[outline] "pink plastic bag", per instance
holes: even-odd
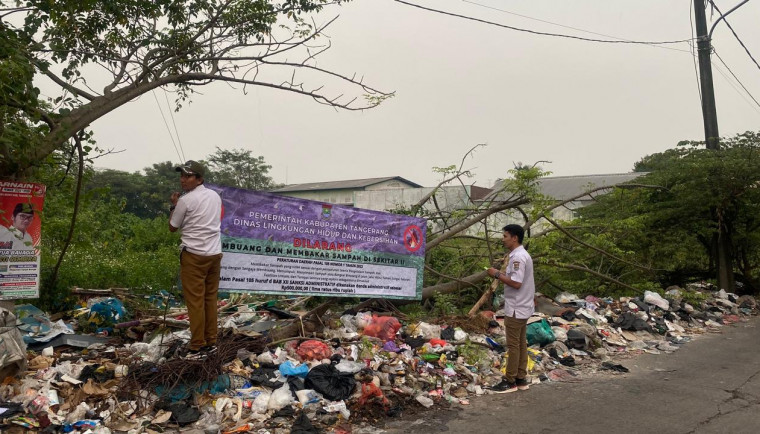
[[[393,340],[396,334],[401,327],[401,325],[397,318],[388,316],[377,317],[379,316],[373,316],[372,321],[365,327],[363,332],[365,335],[379,338],[385,341]]]

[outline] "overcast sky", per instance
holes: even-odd
[[[544,166],[558,176],[626,172],[643,156],[673,147],[682,139],[705,139],[694,63],[687,44],[668,45],[681,51],[641,45],[596,43],[528,34],[416,9],[390,0],[356,0],[340,7],[328,8],[316,17],[318,23],[340,14],[328,31],[333,47],[319,60],[319,66],[343,73],[364,75],[366,83],[397,94],[377,108],[362,112],[337,111],[301,96],[264,88],[249,89],[248,94],[221,84],[208,86],[174,117],[186,158],[202,159],[217,147],[250,149],[273,166],[271,173],[277,183],[300,183],[398,175],[429,187],[440,179],[430,168],[458,164],[467,150],[479,143],[488,144],[464,164],[474,172],[473,184],[489,186],[517,162],[551,161]],[[653,41],[688,39],[691,34],[690,19],[692,0],[530,0],[471,0],[499,11],[460,0],[410,0],[414,3],[516,27],[602,39],[607,38],[517,16],[505,11],[619,38]],[[155,99],[148,94],[97,121],[93,126],[100,147],[126,150],[98,160],[98,167],[135,171],[160,161],[179,161]],[[760,108],[740,89],[714,55],[720,71],[714,70],[719,126],[722,136],[760,129]],[[760,69],[754,65],[725,25],[720,24],[713,35],[713,47],[753,95],[760,101]],[[756,59],[760,59],[760,0],[745,4],[728,19]],[[740,2],[719,0],[717,4],[724,12]],[[164,94],[157,94],[166,114]]]

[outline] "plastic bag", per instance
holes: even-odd
[[[371,313],[367,312],[360,312],[356,314],[355,318],[355,322],[357,329],[362,329],[366,327],[370,322],[372,318],[372,317]]]
[[[329,359],[332,355],[332,349],[328,345],[323,342],[315,340],[309,340],[304,342],[298,347],[297,352],[298,356],[303,360],[318,360]]]
[[[438,325],[432,325],[424,322],[420,322],[420,323],[414,326],[409,328],[409,335],[414,336],[420,336],[426,339],[440,339],[441,335],[441,327]]]
[[[340,317],[340,319],[341,323],[345,329],[349,332],[357,332],[356,319],[353,315],[344,315]]]
[[[388,316],[373,316],[371,321],[364,329],[363,333],[368,336],[380,338],[384,341],[394,340],[396,334],[401,327],[401,325],[397,318]]]
[[[295,366],[289,361],[286,361],[279,366],[279,371],[283,376],[288,377],[303,377],[305,378],[308,373],[309,369],[308,365],[302,364]]]
[[[260,395],[255,398],[251,406],[251,412],[261,414],[266,413],[271,396],[271,393],[267,391],[262,391]]]
[[[375,397],[380,399],[383,405],[388,405],[389,403],[388,399],[385,396],[382,391],[378,386],[371,382],[367,383],[363,383],[361,387],[362,392],[361,396],[359,400],[359,405],[361,406],[365,405],[367,401]]]
[[[538,344],[543,346],[554,341],[555,337],[549,324],[545,319],[540,319],[542,320],[527,325],[526,336],[528,345]]]
[[[669,302],[663,298],[657,293],[649,291],[645,291],[644,302],[654,305],[658,307],[663,310],[669,310]]]
[[[564,328],[560,327],[553,327],[551,328],[556,340],[559,341],[566,341],[567,339],[567,332]]]
[[[283,386],[277,389],[272,393],[267,406],[268,410],[279,410],[292,403],[293,397],[291,393],[289,384],[285,383]]]
[[[324,364],[314,367],[308,374],[305,381],[305,387],[312,389],[320,393],[330,400],[335,401],[340,401],[349,398],[353,392],[355,387],[355,381],[352,374],[345,374],[338,371],[333,364]]]
[[[353,374],[361,370],[367,366],[365,364],[353,361],[350,361],[346,359],[343,359],[335,366],[338,371],[342,373],[348,373]]]
[[[319,402],[321,398],[317,392],[313,390],[309,389],[305,389],[296,391],[296,395],[300,403],[304,406],[310,403],[314,403]]]

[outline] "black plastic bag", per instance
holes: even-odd
[[[441,331],[441,339],[448,341],[453,341],[455,338],[455,330],[451,327],[447,327]]]
[[[181,401],[170,404],[169,409],[171,412],[171,419],[179,425],[182,426],[198,421],[200,417],[200,412],[195,408]]]
[[[317,391],[327,398],[332,401],[339,401],[349,398],[354,391],[356,382],[353,377],[353,374],[347,374],[339,372],[332,364],[323,364],[315,367],[308,372],[305,382],[305,387]]]
[[[290,433],[293,434],[317,434],[321,432],[313,426],[305,412],[301,412],[292,426]]]

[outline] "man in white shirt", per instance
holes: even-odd
[[[32,238],[28,231],[28,229],[34,218],[34,209],[31,203],[18,203],[14,208],[12,215],[12,224],[6,230],[2,230],[7,228],[2,227],[0,235],[0,248],[16,250],[34,250],[34,243]]]
[[[207,353],[215,350],[217,335],[217,297],[220,273],[220,263],[222,258],[220,232],[222,203],[219,194],[203,185],[205,169],[200,163],[191,160],[174,169],[180,173],[180,183],[184,193],[173,192],[171,199],[169,229],[172,233],[181,228],[180,274],[183,292],[189,315],[191,336],[188,352],[189,357],[202,357]]]
[[[519,390],[528,390],[529,384],[527,377],[527,363],[528,359],[526,334],[527,326],[527,320],[534,314],[535,305],[534,301],[535,289],[532,258],[522,245],[524,236],[524,230],[520,225],[511,224],[503,227],[503,242],[505,247],[510,250],[506,275],[493,267],[488,270],[489,275],[504,284],[505,312],[505,326],[507,338],[508,358],[506,373],[502,382],[492,387],[493,391],[497,393],[507,393]]]

